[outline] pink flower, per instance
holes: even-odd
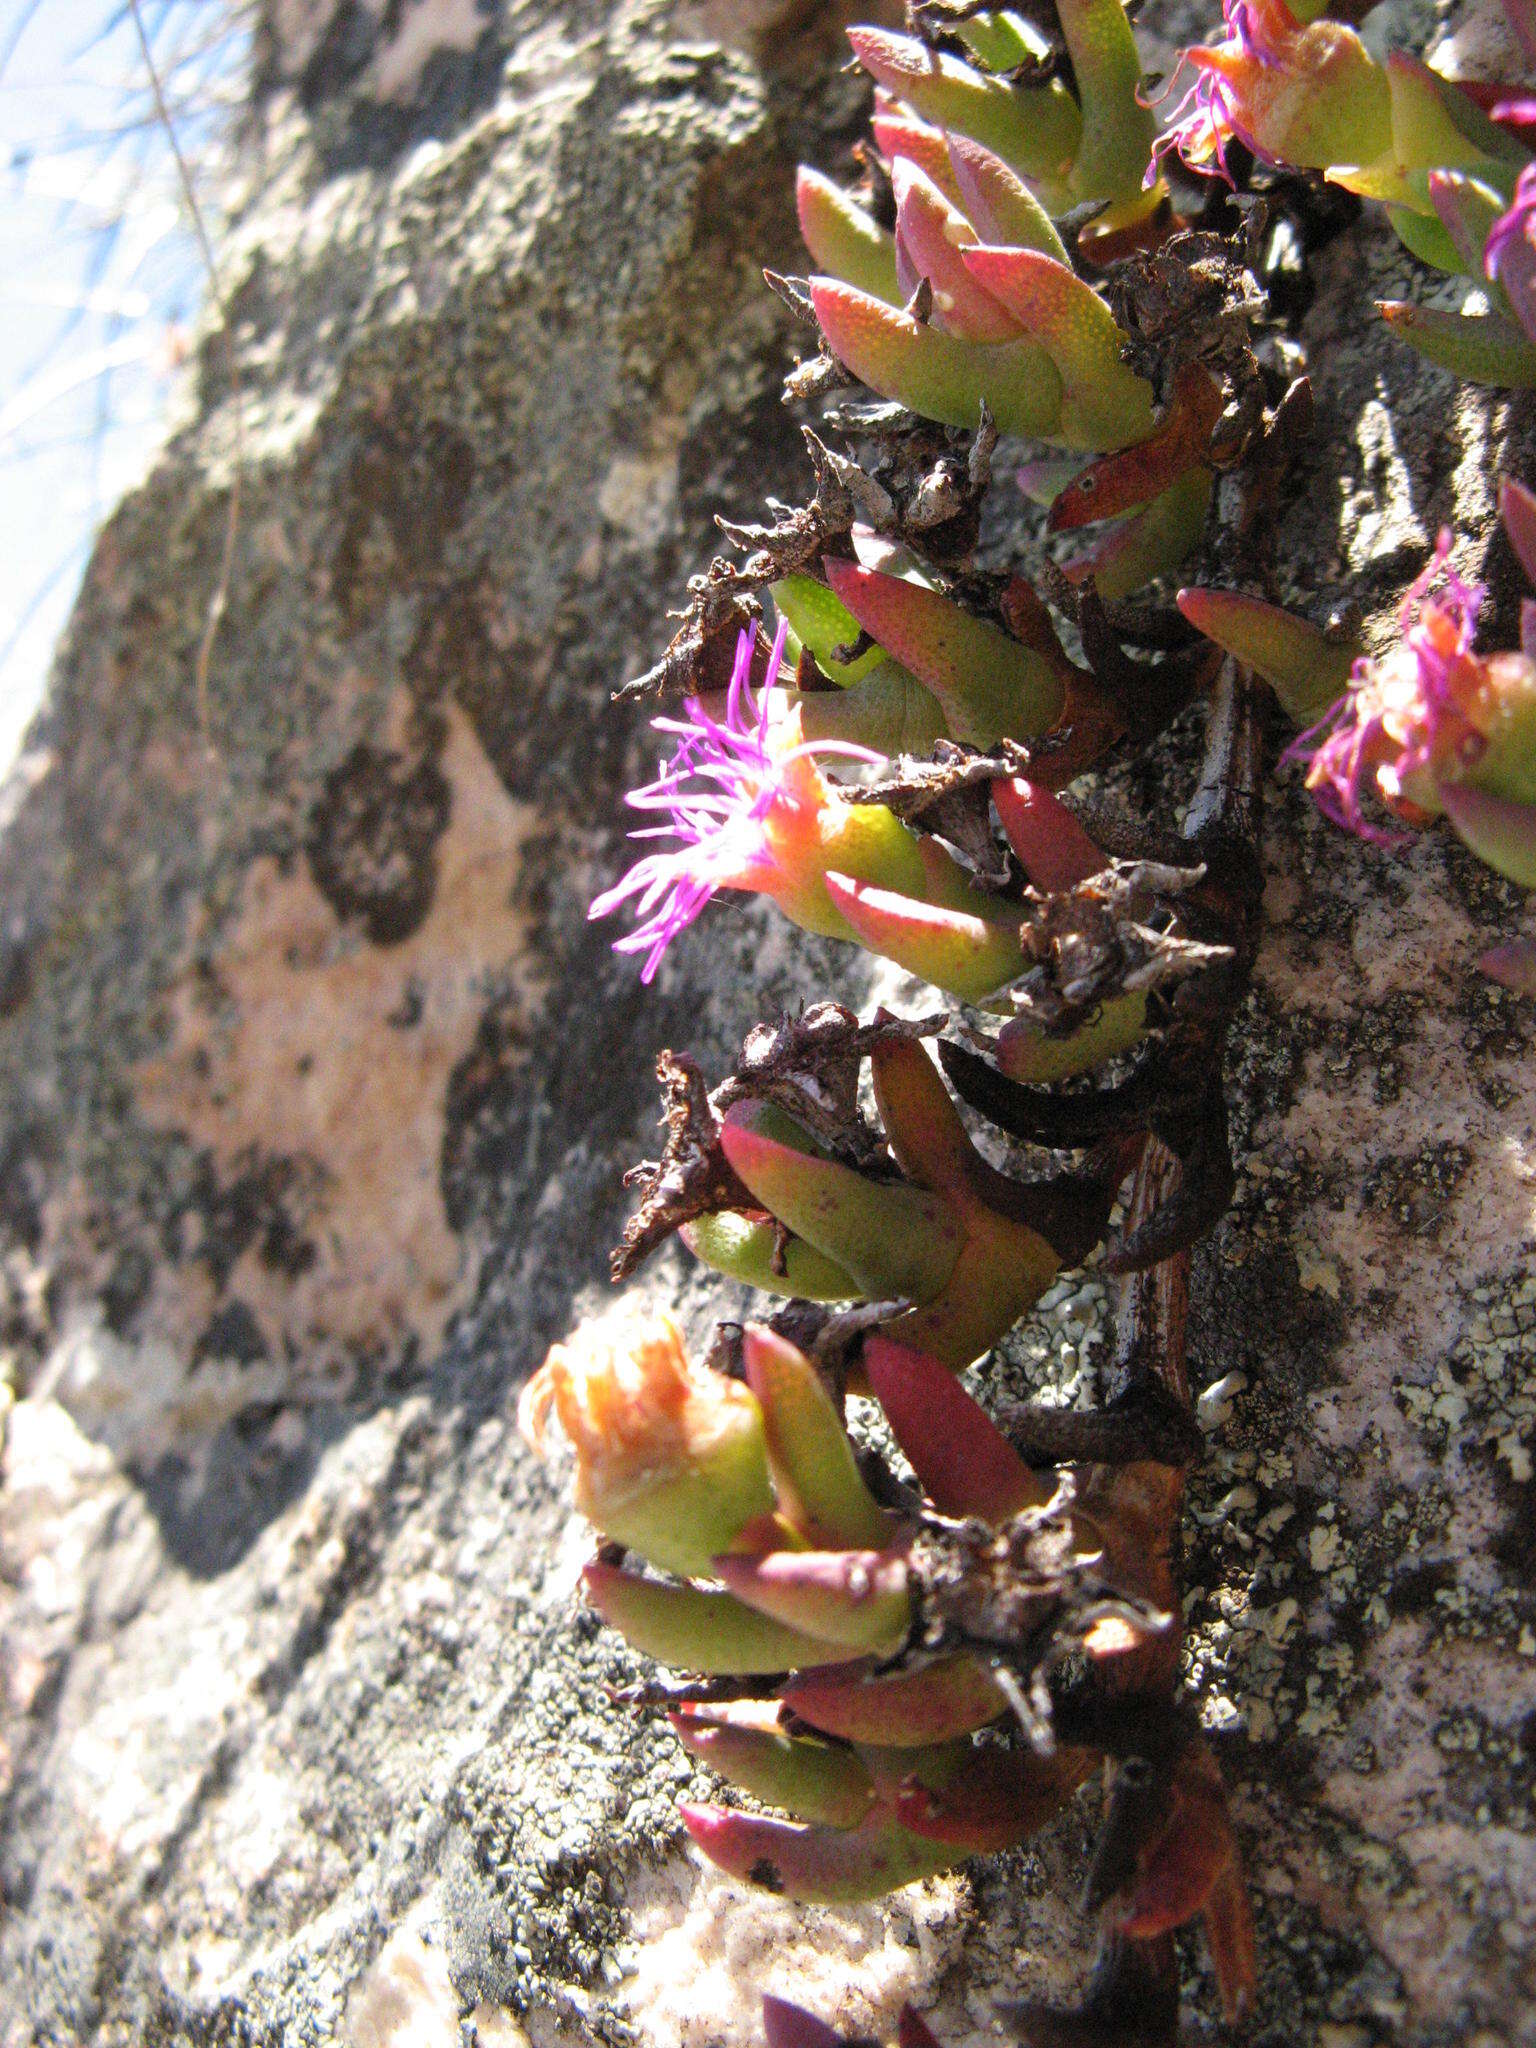
[[[1374,63],[1357,35],[1344,24],[1324,18],[1301,23],[1282,0],[1224,0],[1225,39],[1211,46],[1190,45],[1181,56],[1199,75],[1174,113],[1172,125],[1156,147],[1156,160],[1173,150],[1191,170],[1231,178],[1225,148],[1234,137],[1266,163],[1321,169],[1337,164],[1373,163],[1391,144],[1390,92],[1385,71]]]
[[[652,728],[681,742],[655,781],[631,793],[626,800],[635,810],[664,814],[666,823],[630,834],[631,838],[676,840],[679,844],[639,859],[617,884],[591,902],[589,918],[604,917],[632,898],[640,923],[613,945],[616,952],[646,954],[641,980],[650,983],[668,944],[697,918],[715,892],[726,887],[770,893],[799,922],[808,923],[806,891],[825,896],[815,853],[824,812],[841,801],[815,768],[815,757],[833,754],[876,765],[882,756],[846,742],[800,740],[798,712],[776,710],[773,688],[780,671],[788,625],[781,623],[771,651],[760,703],[754,700],[750,681],[756,630],[741,632],[722,724],[696,698],[687,700],[685,719],[656,718]]]
[[[1490,230],[1485,247],[1486,274],[1502,286],[1513,309],[1528,334],[1536,341],[1536,163],[1521,171],[1511,205]],[[1523,108],[1533,103],[1521,102]]]
[[[1308,762],[1307,783],[1324,813],[1335,823],[1377,844],[1396,848],[1404,838],[1369,822],[1362,811],[1362,793],[1368,786],[1393,813],[1411,823],[1421,823],[1439,809],[1434,781],[1441,769],[1466,767],[1481,758],[1487,743],[1474,718],[1485,695],[1486,662],[1471,651],[1483,590],[1447,568],[1453,536],[1442,530],[1431,562],[1406,593],[1400,615],[1403,643],[1380,658],[1363,658],[1355,664],[1349,690],[1320,722],[1293,742],[1285,758]]]
[[[1239,133],[1237,96],[1233,85],[1219,72],[1199,63],[1196,51],[1185,49],[1162,96],[1148,103],[1157,106],[1170,95],[1186,63],[1196,70],[1196,78],[1173,109],[1167,127],[1154,145],[1152,158],[1142,182],[1148,189],[1160,175],[1163,160],[1171,151],[1192,171],[1209,176],[1213,158],[1220,176],[1231,186],[1236,186],[1226,161],[1226,144]],[[1223,17],[1234,45],[1264,61],[1263,52],[1252,44],[1248,0],[1223,0]]]

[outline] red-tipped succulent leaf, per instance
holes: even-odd
[[[781,1702],[809,1725],[852,1742],[887,1747],[916,1747],[945,1742],[985,1726],[1007,1711],[1007,1699],[988,1671],[970,1655],[957,1651],[922,1666],[884,1671],[870,1664],[799,1673],[779,1689]]]
[[[877,1334],[866,1341],[863,1356],[865,1375],[885,1411],[895,1435],[929,1497],[941,1513],[1000,1521],[1049,1497],[1051,1488],[1032,1472],[975,1401],[939,1360]]]

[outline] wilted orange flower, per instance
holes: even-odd
[[[711,1558],[729,1549],[747,1522],[773,1508],[761,1411],[748,1387],[690,1362],[675,1322],[665,1315],[626,1324],[582,1324],[565,1342],[554,1346],[519,1400],[519,1426],[533,1448],[544,1451],[551,1409],[577,1455],[575,1505],[603,1534],[634,1549],[657,1566],[691,1576],[708,1574]]]

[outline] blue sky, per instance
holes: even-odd
[[[35,706],[98,522],[145,469],[161,430],[180,352],[204,296],[205,279],[165,134],[154,119],[147,75],[126,0],[0,0],[0,367],[0,768],[8,765]],[[228,0],[139,0],[184,148],[196,163],[217,120],[217,96],[239,58]]]

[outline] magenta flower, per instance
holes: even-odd
[[[1490,118],[1501,127],[1506,128],[1528,147],[1532,147],[1532,137],[1536,130],[1536,98],[1522,96],[1517,98],[1496,100],[1487,110]],[[1462,90],[1467,91],[1466,83],[1462,81]]]
[[[1220,176],[1235,189],[1235,183],[1226,161],[1226,144],[1239,133],[1237,97],[1233,85],[1220,72],[1199,65],[1191,51],[1184,50],[1163,94],[1147,103],[1158,107],[1170,96],[1185,64],[1192,64],[1197,76],[1173,109],[1164,131],[1154,144],[1151,161],[1143,178],[1143,188],[1150,188],[1161,174],[1163,159],[1170,153],[1177,155],[1188,170],[1210,176],[1213,158]],[[1265,62],[1263,52],[1252,43],[1248,0],[1223,0],[1223,14],[1230,38],[1240,48]]]
[[[1349,690],[1319,723],[1298,737],[1284,757],[1308,762],[1307,782],[1324,814],[1337,824],[1377,844],[1397,848],[1405,837],[1374,825],[1362,813],[1362,792],[1368,785],[1395,816],[1420,824],[1440,808],[1434,783],[1441,768],[1471,766],[1487,748],[1479,726],[1487,664],[1471,648],[1484,591],[1447,567],[1453,536],[1443,529],[1429,565],[1406,593],[1400,613],[1403,643],[1380,658],[1363,658],[1354,665]]]
[[[1199,75],[1176,109],[1169,130],[1155,147],[1158,161],[1172,149],[1191,170],[1231,178],[1225,150],[1234,136],[1265,163],[1320,169],[1339,164],[1372,164],[1391,143],[1390,96],[1386,75],[1347,25],[1321,17],[1303,24],[1282,0],[1224,0],[1225,40],[1211,46],[1190,45],[1181,56]]]
[[[1503,287],[1511,306],[1529,336],[1536,342],[1536,163],[1521,171],[1512,203],[1490,231],[1485,247],[1486,274]]]
[[[826,897],[817,849],[837,836],[826,829],[828,809],[849,810],[815,768],[815,757],[835,755],[877,765],[883,757],[849,742],[800,740],[798,711],[775,710],[773,688],[780,671],[788,625],[781,623],[771,651],[760,702],[754,700],[751,679],[756,630],[748,627],[740,636],[722,724],[695,697],[686,701],[684,719],[656,718],[652,728],[681,742],[655,781],[631,793],[625,801],[636,810],[664,814],[666,823],[630,834],[634,839],[670,839],[680,843],[639,859],[616,885],[593,900],[588,918],[602,918],[633,898],[640,923],[613,944],[618,953],[645,953],[641,982],[650,983],[667,947],[721,888],[760,890],[773,895],[791,917],[813,930],[844,932]]]

